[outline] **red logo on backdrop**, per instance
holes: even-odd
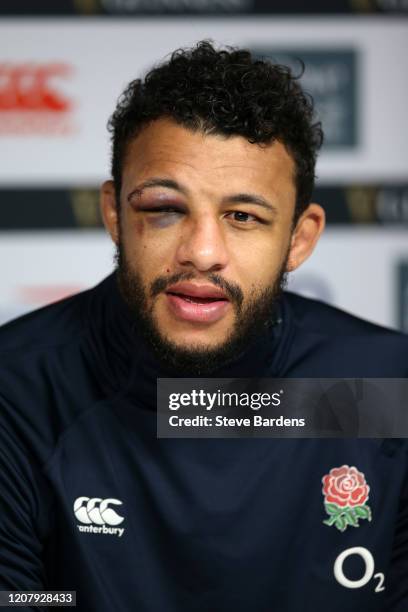
[[[84,287],[77,285],[40,285],[36,286],[24,286],[19,289],[19,301],[23,301],[32,305],[44,305],[58,301],[75,294],[84,289]]]
[[[46,135],[63,135],[73,132],[72,117],[73,101],[63,92],[63,85],[70,77],[72,73],[72,67],[65,63],[54,63],[38,64],[28,63],[22,64],[0,63],[0,133],[29,135],[33,134]]]

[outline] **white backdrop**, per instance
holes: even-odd
[[[22,126],[20,135],[2,135],[1,121],[5,132],[11,123],[10,112],[0,114],[0,184],[97,185],[108,173],[109,152],[106,123],[124,86],[174,49],[208,37],[223,43],[260,48],[331,50],[353,49],[357,52],[359,101],[358,117],[359,145],[355,150],[325,152],[318,165],[318,176],[326,182],[406,180],[408,175],[408,130],[406,118],[408,99],[408,21],[390,17],[386,19],[337,16],[331,19],[314,17],[300,19],[271,17],[234,19],[131,19],[88,19],[38,20],[8,19],[0,23],[0,46],[1,62],[20,67],[28,64],[50,70],[56,63],[64,67],[49,77],[48,85],[70,104],[70,109],[60,115],[60,125],[54,112],[49,136],[29,136]],[[31,123],[40,122],[44,114],[43,110],[32,113]],[[19,112],[16,121],[23,120]]]

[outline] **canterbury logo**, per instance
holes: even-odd
[[[91,498],[83,496],[77,498],[74,503],[73,509],[76,517],[81,523],[86,524],[115,526],[119,525],[124,521],[124,517],[120,516],[111,506],[118,506],[123,504],[120,500],[113,498],[101,499],[103,498]]]
[[[18,64],[0,63],[0,111],[44,111],[61,113],[70,110],[71,102],[58,90],[55,84],[55,79],[67,78],[71,72],[71,66],[64,63],[34,64],[26,63]]]
[[[75,133],[78,128],[74,120],[75,102],[68,93],[72,85],[73,66],[67,63],[59,62],[36,63],[30,62],[0,62],[0,135],[47,136],[63,137]]]

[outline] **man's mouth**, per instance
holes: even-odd
[[[166,290],[167,304],[172,314],[178,319],[186,321],[201,323],[212,323],[217,321],[222,318],[230,306],[230,302],[225,293],[220,289],[212,285],[198,285],[186,282],[171,286]]]
[[[183,299],[189,302],[205,304],[205,303],[209,303],[217,301],[221,301],[216,298],[196,297],[183,294],[169,292],[168,291],[169,295],[174,295]]]

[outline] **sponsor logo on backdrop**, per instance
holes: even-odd
[[[351,0],[351,5],[354,10],[358,12],[403,12],[408,11],[408,0]]]
[[[247,11],[251,9],[253,4],[253,0],[75,0],[75,4],[77,11],[83,14],[98,13],[118,14],[159,13],[224,13],[231,13]]]
[[[65,91],[67,84],[71,80],[73,70],[71,65],[63,62],[35,63],[8,63],[0,63],[0,135],[24,135],[58,136],[70,134],[74,131],[73,112],[74,104],[72,99]]]
[[[358,145],[357,122],[357,65],[356,52],[352,49],[335,50],[330,48],[320,49],[296,49],[260,48],[256,46],[251,47],[257,55],[271,58],[279,63],[290,67],[296,75],[301,73],[302,61],[306,67],[301,79],[303,89],[312,96],[314,100],[318,118],[322,123],[325,136],[324,144],[325,150],[350,149],[354,148]]]
[[[377,213],[380,220],[384,222],[408,223],[408,185],[397,185],[395,186],[389,186],[378,189],[377,202]]]
[[[377,0],[377,7],[385,11],[401,11],[403,12],[408,11],[408,0]]]
[[[100,4],[100,0],[74,0],[74,4],[75,8],[79,13],[84,14],[93,14],[100,13],[101,9]]]

